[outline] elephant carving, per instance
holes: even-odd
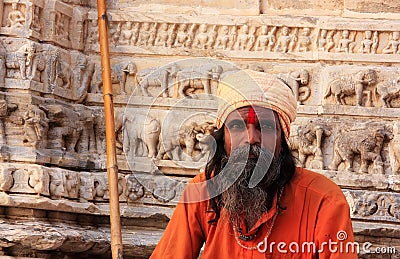
[[[375,89],[375,93],[378,93],[380,95],[380,99],[383,107],[387,108],[391,108],[391,101],[395,98],[400,96],[400,77],[390,82],[382,82],[378,84],[377,85]]]
[[[309,82],[309,74],[307,70],[301,69],[301,70],[290,72],[286,74],[279,74],[278,76],[281,80],[285,81],[287,85],[291,88],[299,105],[301,105],[303,101],[307,100],[310,96],[311,92],[310,88],[306,86]]]
[[[335,140],[333,153],[333,159],[328,169],[337,170],[339,165],[343,161],[345,164],[345,170],[352,172],[354,171],[353,164],[354,157],[356,154],[360,154],[361,164],[359,170],[360,173],[368,173],[368,167],[371,161],[374,163],[374,169],[382,173],[383,168],[375,168],[381,164],[382,164],[381,150],[385,139],[389,139],[392,138],[392,134],[381,127],[377,129],[366,129],[347,131],[342,132]]]
[[[372,85],[376,83],[376,71],[369,69],[367,70],[360,71],[353,76],[345,78],[340,78],[336,79],[329,83],[328,87],[325,93],[324,98],[328,98],[332,94],[335,98],[337,104],[342,105],[346,105],[344,98],[351,95],[356,95],[356,105],[361,107],[362,103],[362,98],[364,93],[368,94],[367,95],[367,99],[366,106],[371,106],[371,91],[364,91],[364,86]]]
[[[136,156],[146,155],[146,152],[148,157],[155,158],[157,153],[157,145],[158,145],[161,128],[159,120],[145,115],[129,113],[124,113],[122,119],[123,150],[130,160],[131,159]],[[145,149],[141,155],[139,152],[139,147],[143,146],[144,145]]]
[[[162,142],[160,144],[159,152],[156,159],[165,159],[169,158],[169,159],[181,161],[182,160],[187,160],[192,159],[193,152],[196,144],[196,137],[197,133],[194,129],[197,124],[190,125],[185,125],[181,128],[176,136],[169,136],[162,138]],[[183,148],[187,149],[186,150],[186,155],[184,159],[183,155]],[[167,157],[164,156],[167,155]]]

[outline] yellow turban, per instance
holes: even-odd
[[[217,123],[217,127],[221,128],[227,117],[231,112],[239,108],[247,106],[257,106],[267,108],[273,110],[278,114],[281,126],[284,132],[286,140],[288,139],[290,134],[290,123],[294,121],[296,117],[296,111],[297,103],[293,93],[289,86],[287,85],[281,80],[272,75],[263,72],[259,72],[251,70],[241,70],[227,75],[219,83],[217,91],[218,100]]]

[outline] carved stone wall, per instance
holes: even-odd
[[[394,2],[377,0],[338,1],[195,1],[165,0],[137,1],[116,0],[108,1],[112,80],[114,91],[115,114],[124,251],[126,257],[148,257],[161,236],[186,183],[203,168],[212,149],[209,135],[215,128],[217,80],[237,69],[250,68],[275,74],[289,85],[296,94],[298,102],[298,117],[292,127],[290,146],[302,166],[325,175],[341,186],[350,206],[356,238],[360,245],[371,243],[370,251],[378,247],[396,248],[398,253],[372,254],[361,249],[359,258],[398,258],[400,249],[400,55],[399,8]],[[105,163],[105,135],[96,4],[95,0],[0,0],[0,237],[0,255],[51,258],[110,258],[108,191]]]

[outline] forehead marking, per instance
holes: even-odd
[[[252,124],[254,124],[256,121],[256,114],[253,107],[250,107],[248,113],[247,123]]]

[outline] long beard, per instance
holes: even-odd
[[[275,158],[273,153],[256,145],[240,147],[232,151],[231,155],[222,159],[223,170],[228,177],[224,177],[219,186],[224,189],[221,198],[222,204],[228,214],[225,215],[234,226],[238,226],[240,221],[244,218],[247,228],[251,228],[257,221],[264,212],[268,210],[274,194],[276,193],[276,182],[280,174],[281,162],[281,156]],[[248,187],[253,175],[261,175],[261,181],[253,188]],[[236,182],[232,177],[237,177]],[[248,158],[249,155],[256,158]]]

